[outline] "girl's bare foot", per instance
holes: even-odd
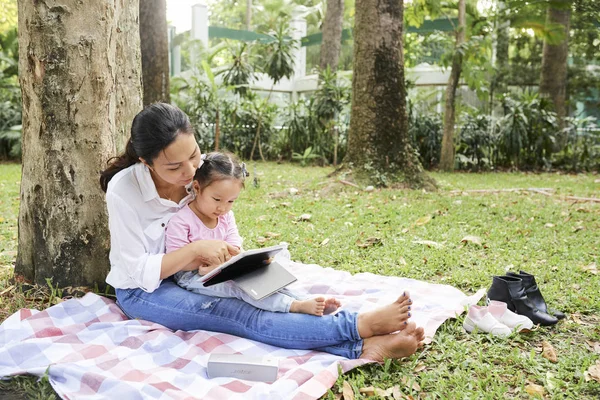
[[[326,315],[330,314],[334,312],[341,306],[341,302],[338,300],[334,298],[329,298],[325,300],[325,304],[324,313]]]
[[[326,305],[326,301],[324,297],[320,296],[315,298],[304,300],[294,300],[291,304],[289,312],[296,313],[300,313],[313,315],[318,316],[323,316]]]
[[[386,335],[406,328],[410,313],[412,302],[408,292],[404,292],[396,301],[381,308],[358,315],[358,320],[357,324],[359,333],[362,339],[381,335]]]
[[[423,328],[417,328],[413,322],[409,322],[405,329],[400,332],[395,334],[383,335],[364,339],[363,344],[363,351],[359,358],[373,360],[377,362],[383,362],[386,358],[398,359],[409,356],[415,353],[417,349],[422,346],[422,342],[425,338]]]

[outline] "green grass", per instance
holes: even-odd
[[[251,163],[249,171],[259,179],[257,188],[251,178],[234,208],[246,249],[288,241],[294,259],[350,271],[402,276],[452,285],[468,293],[490,286],[492,275],[502,274],[508,268],[534,273],[548,304],[569,313],[568,319],[552,327],[501,339],[482,334],[466,334],[462,328],[462,318],[448,321],[441,326],[432,343],[409,359],[356,369],[342,376],[326,398],[335,398],[345,380],[354,388],[356,398],[367,398],[357,390],[370,386],[387,389],[397,385],[402,393],[417,398],[530,399],[527,389],[530,384],[543,385],[546,398],[594,399],[600,397],[600,383],[585,380],[585,372],[599,357],[593,346],[600,342],[600,278],[582,268],[598,261],[600,238],[600,203],[569,202],[564,196],[591,197],[600,193],[598,175],[528,174],[521,173],[451,174],[432,173],[440,186],[438,193],[387,189],[368,192],[337,183],[327,175],[332,169],[272,163]],[[3,220],[0,224],[1,265],[13,264],[15,258],[19,165],[1,164],[0,169],[0,204]],[[24,305],[36,307],[35,301],[14,294],[0,297],[4,318]],[[452,190],[527,188],[554,188],[553,197],[533,192],[461,193]],[[553,363],[541,356],[542,341],[548,341],[556,351],[559,362]],[[0,281],[0,292],[9,285],[10,269],[5,266]],[[460,242],[467,234],[481,238],[482,245]],[[381,243],[363,248],[359,244],[376,237]],[[434,241],[441,247],[423,245],[416,241]],[[48,300],[40,299],[37,308],[47,307]],[[300,221],[301,214],[311,214],[310,220]],[[298,193],[291,196],[289,188],[298,188]]]

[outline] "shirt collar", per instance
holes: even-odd
[[[155,198],[159,197],[157,190],[148,168],[144,163],[138,162],[135,167],[135,175],[139,183],[143,198],[144,201],[147,202]]]

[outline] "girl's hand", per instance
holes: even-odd
[[[202,240],[193,242],[195,252],[200,263],[199,273],[206,273],[227,261],[233,256],[239,254],[240,251],[237,247],[233,246],[226,242],[221,240]]]

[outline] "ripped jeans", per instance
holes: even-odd
[[[297,313],[279,313],[262,310],[236,298],[220,298],[192,292],[180,287],[171,279],[165,279],[154,292],[149,293],[139,289],[116,289],[117,303],[129,318],[137,318],[154,322],[173,330],[205,330],[226,333],[284,348],[311,350],[317,350],[352,359],[360,358],[363,342],[358,332],[356,313],[341,310],[334,315],[316,316]]]

